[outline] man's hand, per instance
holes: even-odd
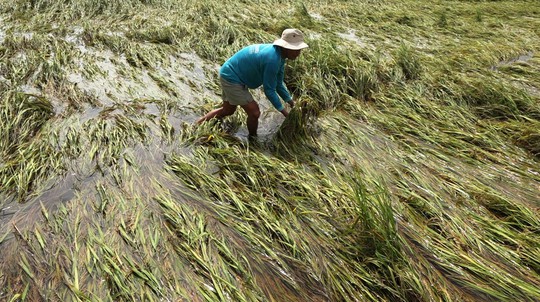
[[[295,103],[294,104],[294,100],[291,99],[288,103],[291,107],[291,108],[294,107]]]
[[[280,112],[286,117],[287,117],[289,113],[286,108],[283,108]],[[291,108],[294,107],[295,104],[293,100],[291,98],[291,100],[287,102],[285,102],[289,104]]]

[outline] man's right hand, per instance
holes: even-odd
[[[291,108],[294,107],[295,103],[294,104],[294,100],[291,99],[288,103],[291,107]]]
[[[280,111],[283,115],[283,116],[287,117],[289,113],[288,113],[287,109],[283,108],[285,109],[283,109]]]

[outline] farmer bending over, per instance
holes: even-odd
[[[262,85],[266,96],[275,108],[285,116],[289,113],[278,97],[280,97],[293,108],[294,102],[284,83],[284,69],[285,59],[295,60],[299,55],[302,49],[309,46],[303,41],[303,33],[297,29],[285,29],[281,37],[272,44],[258,44],[247,46],[235,54],[224,63],[220,70],[220,79],[222,90],[222,107],[211,111],[198,120],[199,124],[215,117],[220,118],[231,115],[235,112],[238,105],[242,107],[247,114],[247,125],[250,136],[257,136],[258,120],[260,113],[259,107],[248,89],[255,89]]]

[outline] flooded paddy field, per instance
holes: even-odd
[[[434,3],[425,1],[311,1],[290,3],[268,0],[251,6],[239,1],[200,1],[195,4],[172,0],[138,1],[0,1],[0,301],[533,301],[540,300],[540,59],[540,5],[529,1],[447,1]],[[217,70],[230,55],[250,43],[272,43],[285,27],[301,28],[310,47],[295,61],[287,62],[285,81],[297,103],[286,119],[270,105],[261,89],[252,91],[261,108],[258,139],[249,140],[243,111],[222,120],[196,125],[196,119],[222,102]]]

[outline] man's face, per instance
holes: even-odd
[[[283,48],[283,57],[290,60],[294,60],[300,55],[301,51],[302,50],[294,50]]]

